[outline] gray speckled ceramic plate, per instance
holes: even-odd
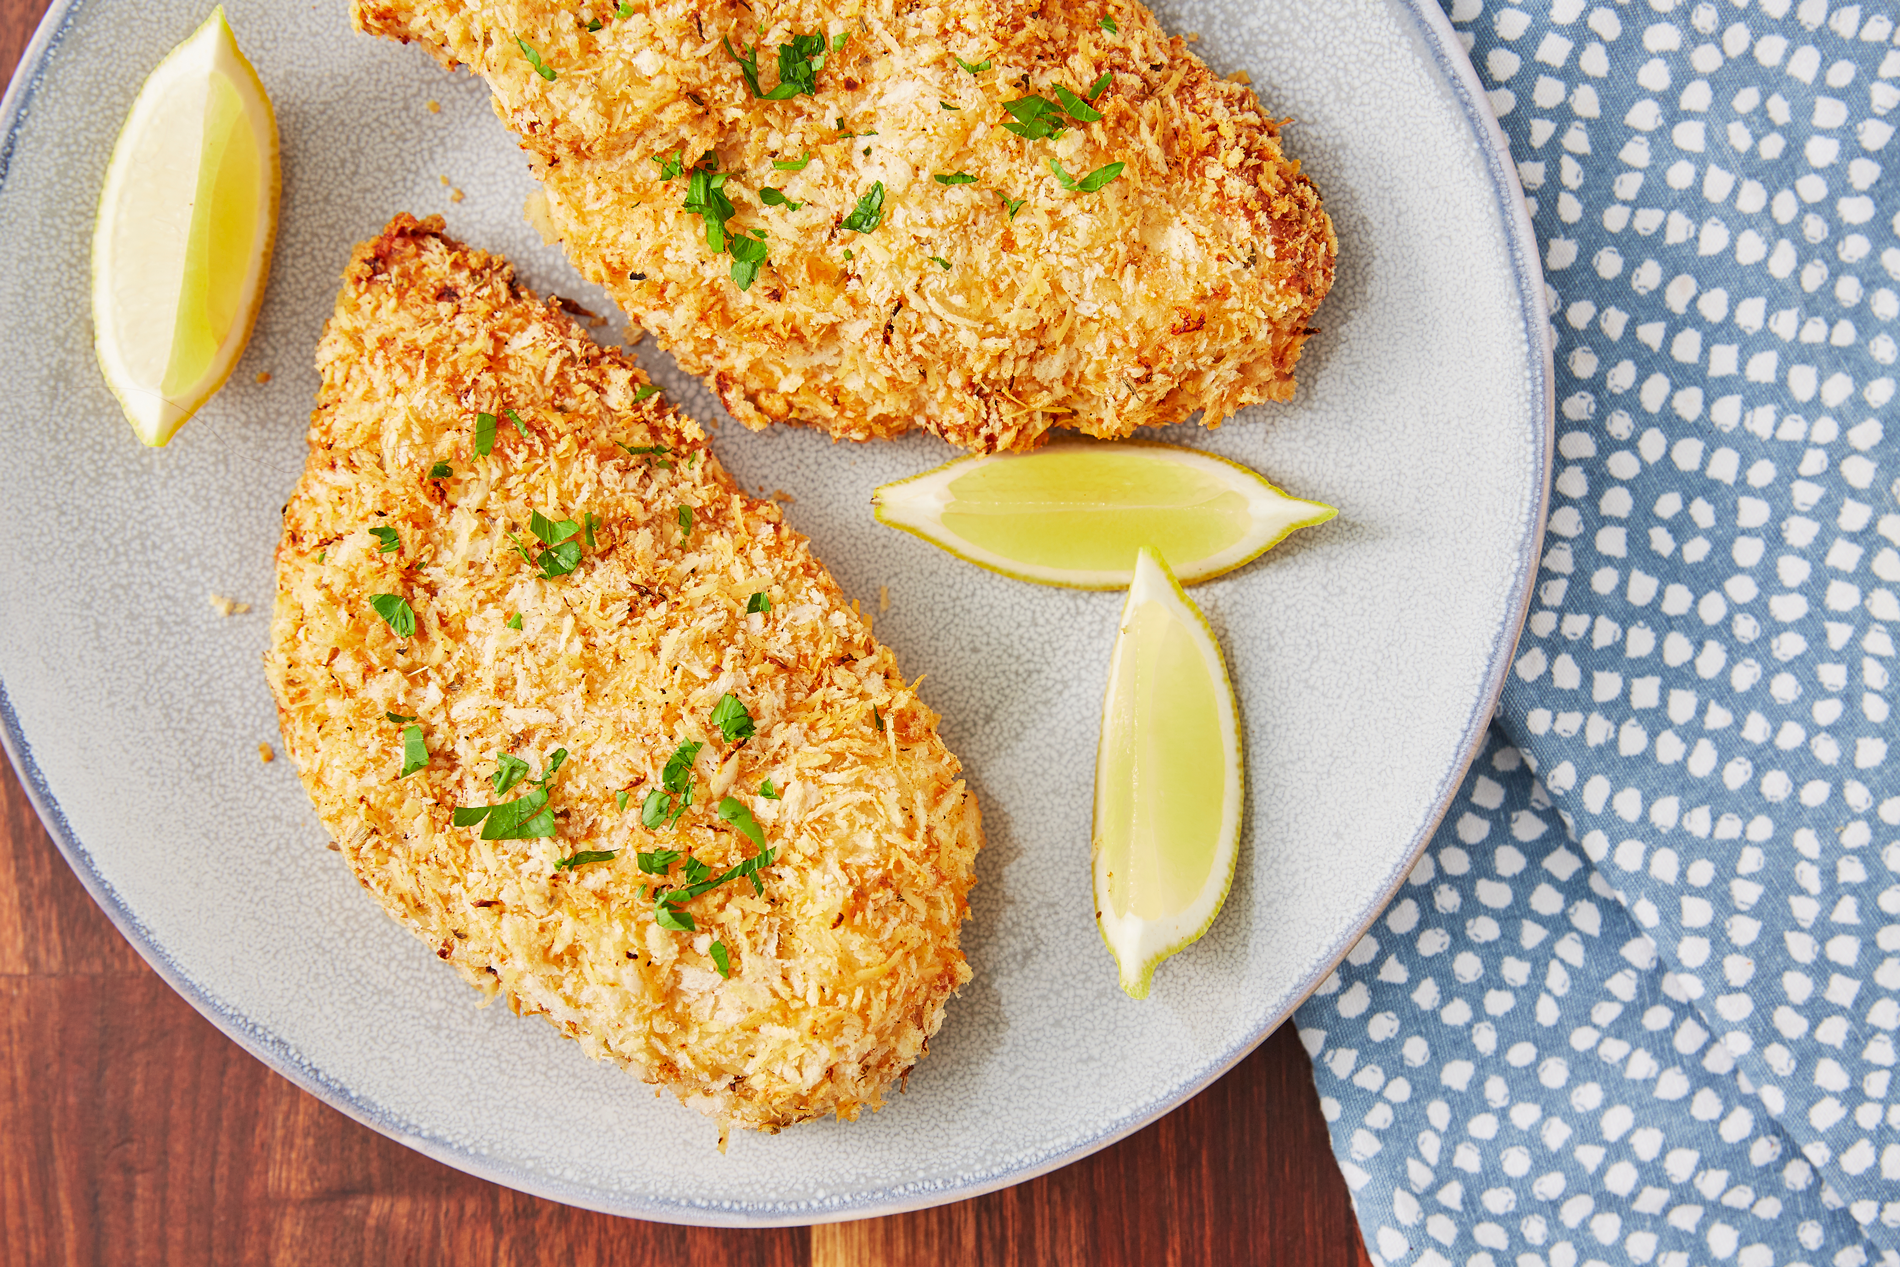
[[[858,1124],[819,1123],[714,1149],[715,1126],[584,1054],[544,1023],[489,1009],[360,890],[326,840],[287,760],[260,765],[257,744],[278,739],[262,671],[278,510],[301,469],[315,345],[351,247],[399,210],[446,213],[451,232],[514,258],[527,282],[608,309],[521,220],[531,178],[475,79],[445,74],[419,52],[353,34],[341,0],[228,0],[231,21],[277,103],[285,153],[282,224],[265,309],[232,383],[163,451],[136,445],[93,363],[87,287],[93,205],[117,127],[144,73],[201,20],[206,0],[63,0],[45,21],[0,112],[0,238],[16,243],[0,281],[0,356],[10,379],[0,406],[0,703],[7,745],[72,866],[129,938],[183,995],[250,1050],[329,1104],[451,1165],[561,1201],[652,1219],[721,1224],[824,1222],[928,1205],[1016,1182],[1110,1143],[1190,1096],[1256,1046],[1348,949],[1413,863],[1481,737],[1518,631],[1541,539],[1552,405],[1544,292],[1518,186],[1464,55],[1432,0],[1169,0],[1162,16],[1222,72],[1246,68],[1322,189],[1340,234],[1340,269],[1291,406],[1253,410],[1213,434],[1183,427],[1168,436],[1252,465],[1289,490],[1339,505],[1339,518],[1195,593],[1224,642],[1247,732],[1250,795],[1242,860],[1225,912],[1207,938],[1163,967],[1146,1002],[1126,999],[1093,925],[1087,862],[1092,755],[1118,596],[1036,588],[972,568],[871,520],[870,489],[947,457],[928,438],[854,447],[798,430],[714,432],[720,456],[748,487],[794,493],[788,514],[854,597],[891,600],[876,626],[924,688],[981,799],[989,835],[965,943],[976,973],[903,1096]],[[720,417],[703,390],[648,346],[645,362],[698,417]],[[255,605],[230,618],[213,611],[212,592]]]

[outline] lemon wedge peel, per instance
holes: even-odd
[[[878,487],[872,498],[876,517],[881,523],[912,534],[980,567],[1023,581],[1077,589],[1123,589],[1131,583],[1135,550],[1148,544],[1183,562],[1176,578],[1185,586],[1200,583],[1244,566],[1297,529],[1323,523],[1338,514],[1332,506],[1292,497],[1243,465],[1198,450],[1150,441],[1090,442],[1055,443],[1032,453],[961,457],[922,474]]]
[[[104,376],[141,442],[161,447],[226,382],[250,337],[262,300],[276,233],[281,181],[278,132],[270,100],[219,6],[192,35],[172,50],[142,85],[115,144],[100,198],[93,245],[93,310],[95,349]]]
[[[1098,929],[1119,966],[1122,989],[1134,999],[1146,998],[1157,964],[1202,937],[1217,916],[1231,886],[1236,864],[1244,791],[1241,738],[1231,681],[1212,630],[1157,552],[1145,547],[1139,552],[1111,660],[1097,760],[1091,856]]]

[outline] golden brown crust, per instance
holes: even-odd
[[[1113,437],[1205,410],[1209,426],[1254,401],[1287,399],[1312,314],[1332,282],[1337,243],[1314,186],[1281,151],[1278,128],[1247,87],[1218,79],[1140,5],[1113,5],[1118,31],[1100,28],[1101,4],[1034,0],[874,0],[857,15],[811,0],[758,9],[738,1],[636,0],[629,18],[594,0],[603,28],[590,33],[571,7],[527,0],[355,0],[359,28],[424,45],[447,64],[465,63],[484,75],[544,184],[547,220],[577,263],[750,426],[796,420],[860,440],[922,425],[969,449],[1032,448],[1053,425]],[[729,227],[766,231],[771,254],[755,285],[742,294],[684,202],[687,177],[664,182],[653,156],[682,153],[688,163],[711,151],[738,211]],[[794,34],[851,34],[816,75],[817,94],[756,101],[722,42],[758,47],[761,89],[777,83],[775,49]],[[1004,130],[1005,102],[1061,85],[1082,92],[1105,71],[1114,83],[1094,101],[1103,117],[1052,140],[1028,140]],[[1064,192],[1048,166],[1052,157],[1077,177],[1115,160],[1127,167],[1099,193]],[[887,187],[883,225],[867,236],[840,226],[875,180]],[[537,75],[515,41],[519,34],[557,74],[552,83]],[[772,186],[803,206],[764,207],[759,190]],[[932,177],[961,171],[976,182],[946,187]],[[796,173],[772,166],[810,153],[812,163]],[[973,76],[952,55],[992,67]],[[1012,218],[1003,199],[1025,200]]]
[[[656,398],[634,401],[645,377],[617,351],[595,345],[566,313],[517,286],[509,266],[404,215],[356,252],[317,356],[323,377],[306,471],[286,511],[268,668],[286,743],[323,820],[361,882],[465,978],[726,1123],[767,1130],[833,1112],[851,1119],[921,1055],[969,970],[957,946],[981,834],[979,815],[928,709],[774,504],[744,496],[706,449],[701,429]],[[757,850],[713,810],[724,795],[746,804],[777,851],[760,895],[734,881],[689,902],[698,934],[660,928],[635,852],[677,848],[719,871]],[[556,838],[488,841],[450,821],[453,809],[497,800],[486,780],[505,751],[540,767],[557,745],[571,754],[551,785]],[[533,513],[594,520],[595,543],[572,574],[547,580],[514,550]],[[699,739],[692,806],[673,828],[642,827],[639,806],[677,744]],[[728,690],[750,707],[757,736],[727,745],[709,710]],[[416,635],[401,641],[368,605],[371,593],[404,594],[416,613]],[[431,755],[425,770],[399,778],[403,727],[385,714],[417,718]],[[477,412],[502,415],[491,455],[473,452]],[[583,850],[617,850],[616,859],[563,871],[554,863]],[[732,976],[723,980],[708,952],[715,936],[730,949]],[[382,552],[370,527],[396,528],[399,552]],[[754,592],[770,595],[770,612],[746,611]],[[681,533],[678,507],[692,507],[692,532]],[[783,799],[758,794],[771,777]]]

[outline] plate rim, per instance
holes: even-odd
[[[1501,696],[1528,611],[1545,535],[1555,437],[1555,375],[1544,279],[1535,235],[1510,149],[1472,63],[1437,0],[1388,0],[1389,6],[1411,22],[1414,33],[1446,83],[1476,140],[1499,211],[1525,327],[1530,376],[1541,386],[1541,426],[1532,436],[1541,478],[1520,532],[1512,598],[1491,649],[1487,673],[1463,726],[1461,742],[1437,785],[1435,805],[1408,848],[1407,862],[1284,1009],[1203,1076],[1181,1087],[1151,1109],[1057,1155],[976,1182],[935,1184],[902,1196],[802,1211],[786,1203],[749,1207],[626,1199],[522,1169],[415,1132],[387,1107],[364,1100],[298,1056],[287,1042],[224,1005],[187,977],[95,867],[40,770],[4,681],[0,678],[0,741],[48,835],[89,896],[143,960],[168,986],[238,1046],[302,1090],[347,1117],[444,1165],[496,1184],[565,1205],[647,1221],[714,1227],[806,1226],[887,1216],[970,1199],[1036,1178],[1091,1155],[1152,1124],[1227,1074],[1290,1018],[1383,913],[1436,832],[1481,745]],[[22,128],[55,51],[84,0],[54,0],[22,54],[0,104],[0,189],[10,173]]]

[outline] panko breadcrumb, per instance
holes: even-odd
[[[1337,242],[1314,185],[1281,150],[1280,126],[1245,85],[1219,79],[1140,4],[1065,0],[872,0],[861,7],[809,0],[759,7],[733,0],[594,0],[592,9],[546,0],[353,0],[360,29],[421,44],[448,65],[467,64],[489,81],[498,115],[517,133],[545,192],[531,219],[597,282],[749,426],[793,420],[859,440],[922,426],[971,450],[1034,448],[1053,426],[1114,438],[1203,411],[1210,427],[1249,403],[1291,398],[1295,363],[1333,276]],[[685,206],[693,166],[716,165],[735,211],[724,231],[762,235],[769,259],[745,291],[733,280],[731,254],[715,254],[703,216]],[[733,53],[756,59],[758,91],[776,91],[783,45],[798,49],[797,36],[827,41],[809,92],[778,100],[756,98]],[[1028,97],[1075,106],[1059,114],[1059,137],[1024,137],[1005,128]],[[1072,180],[1120,163],[1120,175],[1098,190],[1066,188],[1052,161]],[[881,220],[865,233],[849,217],[881,187]]]
[[[317,356],[322,379],[306,470],[286,510],[268,666],[285,742],[322,819],[363,885],[464,977],[721,1122],[768,1131],[830,1113],[852,1119],[924,1053],[951,996],[971,975],[958,945],[981,834],[979,812],[926,707],[776,505],[743,494],[707,449],[701,428],[666,405],[622,353],[595,345],[564,310],[516,285],[509,265],[404,216],[356,251]],[[482,826],[453,826],[452,811],[502,801],[487,781],[507,753],[541,773],[558,747],[569,754],[549,782],[553,838],[482,840]],[[727,797],[749,809],[774,855],[758,892],[739,879],[687,901],[693,932],[659,924],[654,890],[684,886],[689,857],[718,873],[761,852],[715,808]],[[577,568],[551,579],[519,553],[535,512],[589,525]],[[643,827],[641,805],[680,743],[698,740],[690,806],[674,826]],[[711,711],[730,692],[751,712],[757,734],[727,742]],[[371,606],[377,594],[402,596],[415,614],[406,637]],[[405,730],[415,724],[427,746],[427,766],[403,777]],[[643,871],[638,853],[678,849],[665,880]],[[478,413],[499,417],[489,455],[477,453]],[[557,867],[586,851],[613,852],[611,860]]]

